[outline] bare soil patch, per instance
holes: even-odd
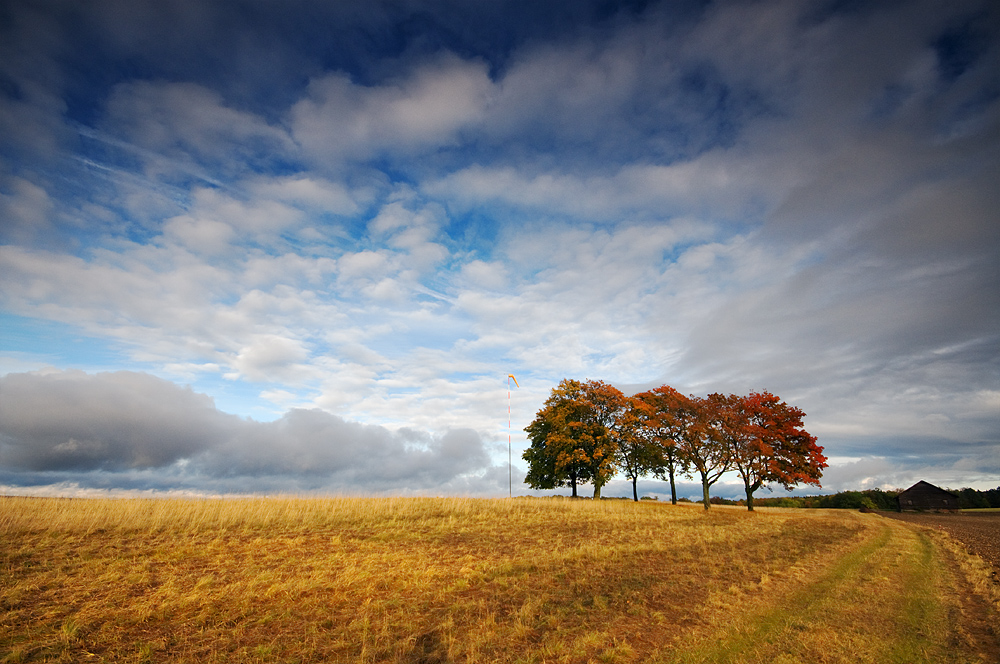
[[[992,577],[994,582],[1000,584],[1000,513],[994,512],[945,514],[947,513],[879,512],[883,516],[941,530],[965,545],[969,552],[977,555],[993,567]]]

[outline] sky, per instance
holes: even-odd
[[[1000,5],[989,0],[877,2],[786,0],[681,1],[529,0],[288,0],[0,0],[0,493],[47,495],[175,495],[282,494],[523,496],[525,428],[561,379],[602,380],[630,393],[666,384],[688,394],[770,392],[807,413],[804,423],[830,458],[821,491],[906,487],[921,479],[952,488],[1000,486]],[[739,478],[727,476],[713,493],[738,498]],[[639,484],[646,495],[669,494],[666,483],[650,478]],[[620,477],[603,494],[631,495]],[[680,494],[698,496],[694,482],[683,480]]]

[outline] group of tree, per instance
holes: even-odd
[[[811,496],[789,496],[757,499],[758,506],[809,508],[829,508],[856,509],[865,508],[879,510],[893,511],[898,508],[897,497],[901,490],[887,490],[876,488],[863,490],[849,490],[827,495]],[[987,490],[978,490],[970,488],[947,489],[958,497],[958,508],[965,509],[1000,508],[1000,487]]]
[[[802,483],[818,486],[826,460],[815,438],[802,427],[803,412],[765,391],[744,396],[713,394],[704,397],[686,396],[666,385],[630,397],[603,381],[579,381],[565,378],[553,391],[531,424],[525,428],[531,444],[523,456],[529,467],[525,482],[535,490],[569,486],[575,498],[579,484],[593,483],[595,498],[600,498],[602,487],[620,471],[631,480],[634,500],[638,500],[637,484],[639,477],[654,476],[670,483],[672,503],[677,503],[675,479],[678,475],[700,478],[706,510],[710,506],[709,488],[726,472],[736,471],[743,480],[748,510],[753,510],[754,492],[775,483],[787,489]]]

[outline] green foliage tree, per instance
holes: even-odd
[[[962,509],[973,509],[988,508],[991,506],[985,492],[981,492],[971,488],[963,488],[956,492],[959,499],[959,507]]]

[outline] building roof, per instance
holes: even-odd
[[[899,494],[901,496],[910,492],[928,494],[938,493],[945,497],[959,498],[957,495],[946,490],[929,483],[925,481],[921,480]]]
[[[898,506],[901,511],[914,510],[918,511],[925,510],[957,510],[959,506],[959,499],[957,495],[924,481],[920,481],[909,488],[903,491],[897,496]]]

